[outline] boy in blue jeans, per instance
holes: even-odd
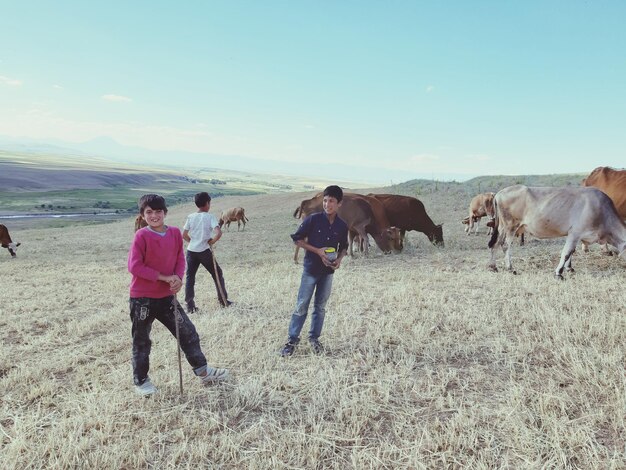
[[[290,322],[287,342],[283,347],[280,354],[284,357],[291,356],[300,340],[300,333],[305,322],[310,302],[315,293],[314,306],[308,340],[315,354],[321,354],[325,350],[319,340],[325,317],[325,307],[331,292],[333,275],[336,270],[340,267],[342,259],[346,255],[348,246],[348,228],[345,222],[336,215],[343,198],[343,192],[340,187],[333,185],[326,188],[323,193],[323,212],[315,213],[305,218],[295,233],[291,236],[297,246],[304,248],[306,252],[304,259],[302,277],[297,299],[297,303]]]
[[[150,333],[154,320],[158,320],[176,337],[176,321],[179,325],[180,346],[195,374],[206,385],[224,380],[228,375],[228,370],[208,366],[207,361],[200,347],[199,337],[193,324],[173,296],[181,289],[185,263],[181,231],[176,227],[164,225],[167,208],[164,198],[155,194],[149,194],[141,197],[139,204],[140,215],[149,224],[136,232],[128,255],[128,269],[132,276],[130,287],[130,318],[132,322],[132,360],[135,389],[139,395],[146,396],[154,394],[157,390],[148,376],[151,346]]]

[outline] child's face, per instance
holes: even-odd
[[[162,229],[164,225],[164,221],[166,212],[161,209],[153,209],[149,206],[144,209],[143,217],[147,224],[154,230],[158,231]]]
[[[337,211],[341,204],[342,203],[338,202],[336,198],[331,196],[324,196],[323,201],[323,207],[324,211],[327,215],[331,216],[337,213]]]

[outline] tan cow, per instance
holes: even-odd
[[[471,201],[469,207],[469,216],[462,221],[468,225],[465,229],[467,235],[469,235],[474,227],[474,234],[477,234],[481,218],[486,217],[493,219],[495,215],[494,213],[493,202],[495,194],[496,193],[490,192],[475,195]],[[488,234],[489,236],[492,232],[492,227],[489,227]]]
[[[403,247],[400,231],[397,227],[391,226],[382,203],[374,198],[354,193],[345,193],[337,214],[349,227],[350,254],[353,255],[353,243],[356,238],[366,254],[369,254],[367,239],[370,234],[378,246],[386,255],[392,251],[401,251]],[[322,211],[323,193],[319,193],[311,199],[303,200],[294,213],[294,217],[305,217],[313,213]],[[294,260],[297,264],[298,249],[297,247],[294,254]]]
[[[618,248],[621,257],[626,254],[626,225],[618,214],[612,201],[607,195],[595,188],[577,187],[554,188],[550,187],[529,187],[521,185],[515,185],[503,189],[497,193],[494,200],[496,223],[489,245],[491,253],[490,268],[496,272],[495,252],[494,245],[500,244],[505,254],[505,264],[507,269],[512,271],[511,258],[511,244],[516,234],[527,233],[540,239],[566,237],[566,241],[561,253],[560,261],[555,271],[555,276],[561,279],[564,268],[572,272],[571,258],[579,241],[590,243],[609,243]]]
[[[9,252],[12,257],[16,257],[16,251],[17,247],[21,245],[21,243],[14,243],[11,238],[8,230],[6,226],[0,223],[0,243],[3,248],[7,248]]]
[[[610,197],[614,204],[618,213],[623,220],[626,220],[626,170],[618,170],[608,167],[597,167],[582,181],[582,185],[586,187],[594,187],[599,189]],[[602,249],[606,253],[611,254],[607,245],[603,245]],[[588,245],[583,241],[583,251],[588,252]]]
[[[144,227],[148,226],[147,222],[145,220],[140,213],[135,217],[134,228],[135,232]]]
[[[240,229],[242,223],[243,225],[243,230],[245,230],[245,226],[248,219],[245,215],[244,208],[240,207],[235,207],[223,211],[219,220],[220,229],[225,223],[227,228],[229,228],[231,222],[237,222],[238,226],[238,232]]]

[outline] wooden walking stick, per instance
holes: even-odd
[[[183,396],[183,383],[182,372],[181,349],[180,342],[179,323],[181,316],[179,310],[180,305],[175,294],[172,302],[174,307],[175,329],[177,343],[178,365],[179,373],[179,377],[180,395]]]
[[[217,285],[220,297],[222,300],[224,307],[228,306],[228,301],[223,291],[218,270],[217,265],[215,254],[215,247],[214,243],[211,247],[212,260],[215,274],[215,281]]]

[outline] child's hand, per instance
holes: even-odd
[[[182,287],[182,280],[176,275],[172,275],[168,281],[170,285],[170,290],[175,293],[177,293]]]

